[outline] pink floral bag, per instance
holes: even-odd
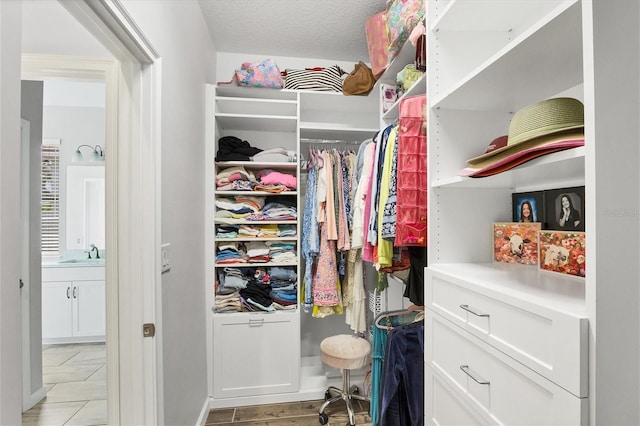
[[[267,59],[263,61],[252,63],[243,63],[240,68],[235,71],[234,76],[231,81],[225,82],[218,82],[218,85],[231,84],[235,81],[237,85],[245,87],[255,87],[281,89],[283,88],[284,82],[280,71],[276,63],[271,59]]]

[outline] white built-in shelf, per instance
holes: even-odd
[[[256,225],[279,224],[286,224],[293,225],[297,224],[297,220],[268,220],[252,221],[244,219],[224,218],[214,218],[214,224],[241,224]]]
[[[378,82],[388,84],[395,85],[397,74],[406,66],[415,62],[415,56],[416,48],[407,40],[385,71],[379,78]],[[378,94],[380,90],[373,90]]]
[[[296,304],[296,309],[278,310],[268,312],[266,311],[247,311],[233,312],[235,311],[227,312],[215,312],[213,307],[211,308],[214,316],[222,317],[223,316],[233,316],[234,320],[243,321],[243,320],[248,322],[251,319],[263,315],[267,315],[276,317],[280,316],[284,316],[284,320],[288,319],[293,315],[298,315],[298,310]]]
[[[473,284],[485,288],[485,295],[491,297],[491,293],[499,293],[504,300],[505,296],[519,299],[523,303],[529,303],[542,306],[579,317],[586,317],[585,288],[585,282],[584,278],[540,270],[537,265],[526,265],[495,262],[491,263],[456,263],[430,264],[428,268],[435,272],[443,273],[464,283],[473,277]]]
[[[360,128],[350,127],[340,123],[327,123],[305,122],[300,122],[300,137],[307,139],[317,139],[340,140],[348,141],[359,140],[364,140],[368,138],[372,138],[379,129],[379,127],[373,126],[372,127]]]
[[[246,236],[248,237],[228,238],[213,238],[217,242],[244,242],[257,241],[261,241],[268,242],[266,241],[275,242],[286,241],[297,242],[297,236],[287,237],[252,237]]]
[[[297,162],[257,162],[235,161],[227,161],[223,162],[215,162],[215,165],[221,168],[225,168],[242,166],[246,169],[267,169],[290,170],[296,170],[297,166]]]
[[[253,263],[249,262],[227,263],[215,263],[215,267],[263,267],[286,266],[297,266],[299,262],[295,261],[289,262],[273,262]]]
[[[224,113],[225,114],[236,114],[245,115],[250,114],[254,115],[281,116],[296,117],[297,113],[297,102],[293,100],[250,99],[246,98],[218,97],[216,100],[216,114]]]
[[[215,86],[216,95],[218,97],[248,98],[253,100],[264,99],[271,101],[280,101],[284,100],[295,101],[297,100],[297,95],[295,91],[265,88],[243,87],[234,84],[232,85]]]
[[[285,196],[289,195],[293,196],[297,195],[297,191],[286,191],[275,193],[268,192],[264,191],[242,191],[238,190],[236,191],[233,190],[229,191],[215,191],[215,195],[230,196],[242,195],[261,196]]]
[[[508,1],[498,0],[481,2],[465,0],[446,0],[441,2],[442,6],[433,5],[435,12],[435,16],[430,23],[430,28],[432,32],[446,31],[499,32],[511,32],[530,27],[544,16],[557,14],[569,6],[578,2],[577,0],[553,1],[510,0]],[[477,18],[482,15],[482,19]]]
[[[581,39],[574,36],[575,30],[581,27],[580,4],[573,0],[560,3],[556,8],[517,36],[500,50],[453,84],[443,87],[438,85],[436,94],[431,101],[431,108],[441,108],[471,110],[487,110],[511,112],[567,89],[582,83],[582,46]],[[469,1],[456,1],[455,3],[470,5],[474,3]],[[497,1],[496,7],[504,5],[509,2]],[[537,4],[541,2],[527,2],[517,1],[518,5],[528,3]]]
[[[386,122],[390,122],[399,118],[399,106],[401,100],[410,97],[420,95],[426,93],[426,73],[421,77],[406,91],[403,94],[382,116],[382,119]]]
[[[297,117],[293,116],[258,115],[248,114],[238,114],[216,113],[215,116],[219,126],[224,129],[232,130],[250,130],[261,129],[262,131],[285,132],[292,132],[296,130],[297,121]]]
[[[431,187],[495,188],[511,188],[521,190],[528,187],[534,187],[538,189],[551,188],[566,186],[579,186],[584,185],[585,155],[585,147],[578,147],[549,154],[539,157],[514,168],[492,176],[478,178],[461,176],[454,176],[436,179],[431,183]]]

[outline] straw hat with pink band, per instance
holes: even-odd
[[[553,98],[525,107],[516,113],[510,123],[508,135],[496,138],[489,145],[484,154],[467,160],[467,167],[459,172],[460,176],[481,177],[490,176],[510,169],[540,156],[559,151],[584,145],[584,106],[579,100],[572,98]]]

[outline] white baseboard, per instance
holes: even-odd
[[[196,426],[205,426],[208,416],[210,409],[210,405],[209,398],[206,398],[197,421]]]
[[[23,412],[25,412],[30,409],[34,406],[44,398],[46,397],[47,391],[45,387],[43,386],[35,392],[31,394],[31,395],[28,401],[22,402],[27,405],[23,405]]]

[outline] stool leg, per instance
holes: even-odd
[[[349,418],[349,424],[355,426],[355,415],[353,407],[351,402],[350,385],[350,370],[344,368],[343,373],[343,387],[342,396],[346,404],[348,414]]]

